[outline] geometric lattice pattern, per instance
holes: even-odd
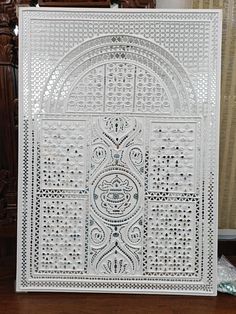
[[[217,188],[220,50],[221,22],[221,11],[169,11],[147,10],[31,9],[25,8],[20,13],[21,32],[20,53],[20,138],[17,291],[71,291],[216,295]]]

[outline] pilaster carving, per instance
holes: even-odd
[[[0,224],[8,223],[15,219],[16,213],[16,197],[17,175],[17,131],[16,127],[17,113],[17,84],[16,80],[17,76],[17,38],[14,32],[14,29],[17,23],[16,8],[16,1],[8,0],[4,1],[0,1],[0,149],[1,153],[0,155],[1,187],[0,196]]]

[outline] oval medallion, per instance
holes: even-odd
[[[138,186],[139,184],[137,180],[133,175],[129,174],[124,171],[118,169],[104,172],[99,176],[94,185],[92,195],[94,206],[94,210],[96,214],[104,220],[111,223],[121,223],[125,222],[131,218],[135,214],[138,209],[139,194],[138,193]]]

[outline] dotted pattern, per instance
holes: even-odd
[[[70,200],[62,199],[64,200],[56,199],[51,200],[49,199],[41,199],[41,230],[39,248],[40,246],[39,263],[39,271],[49,271],[53,270],[62,271],[60,270],[69,271],[76,271],[84,269],[84,246],[85,242],[84,235],[84,221],[85,199]]]
[[[155,273],[168,273],[177,272],[182,273],[182,276],[190,276],[194,269],[195,256],[194,255],[195,231],[193,227],[195,212],[195,206],[191,203],[173,203],[163,202],[161,203],[150,201],[148,215],[149,219],[148,228],[148,232],[149,236],[147,246],[148,263],[147,268],[148,272]]]
[[[149,179],[149,189],[156,191],[195,192],[195,172],[196,168],[195,163],[196,155],[196,125],[193,123],[174,123],[168,124],[168,122],[164,123],[155,122],[153,121],[150,128],[150,142],[149,173],[148,177]]]
[[[58,189],[62,188],[75,189],[85,189],[86,163],[86,120],[76,121],[55,120],[43,119],[41,126],[41,143],[40,147],[41,161],[40,167],[41,171],[40,178],[41,176],[41,189]]]

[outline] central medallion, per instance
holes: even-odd
[[[125,171],[122,171],[119,169],[104,172],[100,175],[94,185],[93,194],[94,210],[96,214],[104,220],[111,223],[123,223],[130,219],[134,215],[136,211],[139,197],[138,192],[138,183],[136,178],[131,174]]]
[[[103,208],[105,208],[108,213],[112,215],[119,215],[123,214],[125,210],[131,206],[131,195],[133,188],[133,187],[129,185],[130,181],[126,179],[122,180],[121,176],[117,174],[116,176],[109,181],[103,180],[101,184],[97,187],[104,192],[101,193],[101,200],[102,200],[101,204]]]

